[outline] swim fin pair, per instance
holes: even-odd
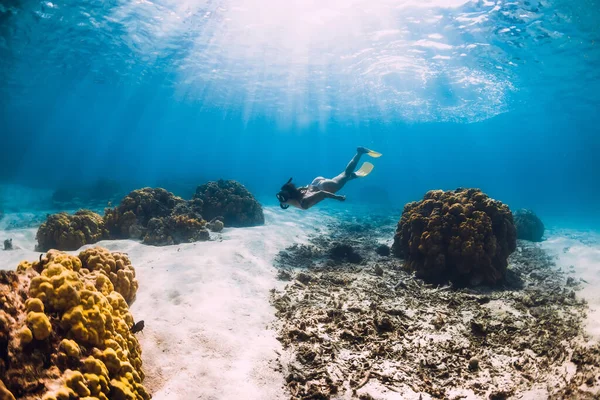
[[[356,171],[355,170],[355,175],[358,177],[364,177],[370,174],[374,168],[373,164],[372,164],[368,162],[364,162],[360,168]],[[362,148],[368,156],[375,158],[379,158],[383,155],[380,153],[366,148]]]

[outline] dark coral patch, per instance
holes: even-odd
[[[430,282],[440,283],[449,280],[459,284],[495,284],[503,280],[507,265],[508,256],[516,249],[516,231],[511,211],[506,205],[490,198],[478,189],[464,189],[460,188],[454,191],[429,191],[421,201],[409,203],[405,207],[396,232],[392,249],[394,255],[405,258],[405,265],[419,277]]]
[[[542,236],[543,238],[545,228],[543,223],[541,220],[532,210],[522,209],[514,213],[514,219],[517,231],[517,238],[523,240],[538,242],[542,241]]]
[[[203,203],[203,215],[206,220],[211,220],[217,217],[223,217],[225,227],[244,227],[255,226],[264,224],[264,217],[262,207],[250,192],[241,184],[232,180],[221,180],[214,182],[209,182],[198,187],[193,199],[200,199]]]

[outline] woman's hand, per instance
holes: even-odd
[[[346,196],[342,195],[336,195],[334,198],[339,201],[343,201],[342,202],[346,200]]]

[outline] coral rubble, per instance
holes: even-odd
[[[543,223],[541,220],[533,211],[525,209],[515,211],[514,216],[514,220],[517,232],[517,238],[519,239],[537,242],[543,241],[542,240],[545,228]]]
[[[48,215],[46,221],[42,223],[36,234],[36,238],[38,242],[37,251],[46,251],[50,249],[67,250],[76,250],[86,244],[92,244],[104,239],[108,238],[108,232],[101,216],[89,210],[79,210],[73,216],[63,212],[55,214]]]
[[[141,349],[131,330],[134,323],[127,304],[134,299],[137,288],[134,271],[126,255],[92,247],[75,257],[55,250],[50,251],[37,262],[21,262],[15,271],[0,271],[0,398],[7,398],[55,400],[81,399],[118,399],[145,400],[151,398],[142,384],[144,377],[142,370]]]
[[[395,255],[404,257],[406,267],[416,272],[416,276],[430,282],[443,282],[449,280],[461,284],[495,284],[502,281],[506,270],[508,257],[516,249],[516,232],[511,211],[506,205],[489,197],[477,189],[459,189],[452,191],[435,190],[427,192],[423,200],[407,204],[398,223],[392,250]]]
[[[202,214],[207,221],[217,217],[223,217],[223,222],[226,227],[246,227],[260,225],[264,224],[264,217],[262,207],[250,192],[241,184],[232,180],[221,180],[207,183],[198,187],[193,199],[200,199],[203,203],[203,210]]]
[[[485,287],[462,289],[429,285],[402,268],[402,260],[377,257],[374,245],[356,244],[365,258],[360,267],[348,261],[333,263],[322,255],[330,251],[330,233],[310,238],[308,245],[295,245],[281,252],[276,261],[282,279],[290,281],[282,291],[272,291],[272,300],[278,320],[274,325],[284,349],[277,361],[284,374],[290,400],[339,398],[380,399],[392,394],[398,398],[471,398],[500,399],[528,397],[555,399],[597,399],[600,394],[600,346],[584,333],[585,302],[578,299],[572,285],[565,285],[565,275],[540,248],[526,242],[511,255],[505,285],[492,291]],[[350,242],[356,238],[356,232],[337,228],[333,232],[338,242]],[[302,264],[290,267],[289,260],[302,259]]]

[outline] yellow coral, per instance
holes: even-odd
[[[32,263],[27,261],[21,261],[18,265],[16,270],[18,274],[19,273],[24,273],[27,269],[32,267]]]
[[[79,371],[66,370],[64,375],[65,381],[65,385],[72,390],[79,396],[89,396],[91,393],[86,384],[84,375]]]
[[[69,335],[78,341],[96,346],[100,346],[103,342],[106,331],[106,325],[112,325],[111,311],[106,299],[98,293],[87,290],[81,290],[81,303],[65,312],[61,320],[61,324],[63,328],[69,331]]]
[[[27,316],[27,323],[32,331],[33,335],[36,340],[43,340],[47,339],[50,335],[52,331],[52,326],[47,316],[42,312],[29,312]]]
[[[131,388],[127,381],[113,379],[111,380],[112,394],[111,400],[136,400],[136,396],[134,392],[132,392]]]
[[[25,303],[26,308],[28,312],[44,312],[44,306],[41,300],[37,298],[29,298]]]
[[[79,258],[83,261],[83,266],[91,271],[99,271],[106,275],[114,286],[114,290],[122,295],[129,305],[132,303],[138,288],[138,283],[135,277],[135,271],[132,266],[130,261],[126,255],[121,253],[111,253],[107,250],[102,248],[91,248],[80,253]]]
[[[17,331],[17,336],[21,342],[22,344],[26,344],[30,343],[33,339],[33,334],[31,330],[26,326],[23,326],[22,328]]]
[[[78,358],[80,355],[80,348],[79,346],[75,341],[67,339],[63,339],[60,343],[59,346],[59,350],[64,352],[64,353],[70,357]]]
[[[64,250],[75,250],[86,244],[93,243],[108,237],[108,232],[105,228],[103,218],[99,215],[89,210],[80,210],[72,215],[65,213],[61,213],[49,215],[46,221],[40,227],[36,235],[38,242],[38,248],[43,251],[53,248]]]
[[[55,352],[51,358],[55,372],[47,375],[53,379],[61,379],[55,384],[45,386],[54,388],[42,397],[46,400],[66,400],[76,398],[95,400],[126,399],[145,400],[150,398],[142,384],[143,377],[140,345],[130,329],[134,324],[126,299],[133,300],[137,287],[134,270],[126,255],[96,248],[84,251],[78,257],[55,251],[50,251],[38,261],[31,263],[23,262],[18,266],[21,273],[30,275],[29,296],[23,307],[27,312],[26,323],[16,334],[24,345],[34,339],[41,340],[48,338],[52,332],[51,320],[61,323],[56,335],[65,335],[60,342],[54,342]]]
[[[30,295],[39,299],[52,311],[63,311],[72,307],[79,303],[79,291],[83,286],[82,281],[74,271],[68,269],[61,264],[49,263],[42,272],[40,276],[33,278],[30,285]]]

